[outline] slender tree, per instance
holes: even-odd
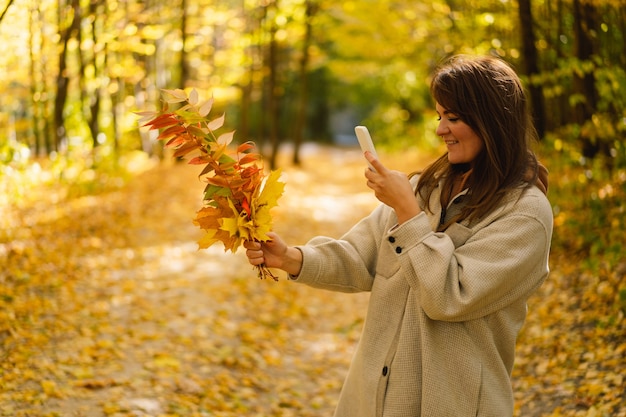
[[[574,33],[575,39],[575,53],[581,68],[585,68],[585,64],[590,63],[595,52],[594,43],[592,37],[592,33],[596,27],[596,10],[594,5],[590,2],[581,2],[581,0],[573,0]],[[573,115],[573,122],[581,126],[590,121],[597,106],[597,95],[593,70],[574,71],[573,94],[577,97]],[[603,141],[582,135],[580,139],[582,144],[582,155],[592,158],[601,150]]]
[[[70,78],[68,72],[67,58],[68,54],[68,45],[71,38],[77,36],[77,33],[80,29],[81,12],[79,0],[72,0],[67,10],[70,14],[69,21],[66,28],[59,27],[60,35],[60,47],[57,78],[56,84],[57,88],[55,97],[54,112],[54,120],[53,118],[55,138],[54,150],[56,150],[66,137],[66,130],[64,122],[64,110],[68,95]],[[59,11],[60,15],[62,15],[64,8],[60,4]],[[63,19],[59,19],[59,24],[64,23]]]
[[[300,148],[304,138],[304,134],[306,127],[307,113],[309,97],[309,81],[308,77],[310,56],[310,49],[312,41],[313,24],[312,22],[318,7],[315,0],[305,0],[305,32],[303,40],[299,65],[299,92],[296,119],[294,129],[294,151],[292,160],[295,165],[300,165]]]
[[[10,7],[12,4],[14,0],[9,0],[5,8],[0,15],[0,23],[1,23]]]
[[[188,15],[187,0],[181,0],[181,39],[182,47],[180,59],[180,85],[184,87],[188,83],[190,75],[189,63],[187,59],[187,53],[186,55],[188,40],[187,32],[188,30]]]
[[[545,116],[544,101],[542,89],[533,79],[540,72],[534,30],[535,25],[531,10],[531,0],[518,0],[520,25],[522,44],[522,50],[524,58],[525,68],[525,72],[529,80],[528,87],[530,95],[535,123],[539,137],[543,137],[545,133]]]
[[[31,100],[31,123],[33,135],[33,147],[35,151],[35,155],[40,155],[42,150],[43,138],[41,110],[41,89],[36,64],[39,60],[35,53],[35,46],[37,42],[36,37],[39,33],[39,12],[37,6],[37,1],[30,1],[29,20],[29,72]]]
[[[271,147],[271,153],[269,159],[270,169],[275,169],[277,162],[277,157],[280,143],[279,132],[280,115],[279,111],[278,78],[278,50],[279,46],[276,37],[278,29],[276,18],[276,14],[278,11],[278,0],[271,0],[266,7],[266,23],[268,27],[267,33],[268,37],[268,43],[265,66],[267,70],[266,89],[267,109],[269,128],[269,139]]]
[[[88,124],[92,139],[93,148],[95,149],[99,144],[98,136],[100,132],[99,118],[101,109],[102,89],[100,82],[102,78],[103,66],[104,62],[101,58],[102,52],[100,51],[98,35],[99,29],[99,23],[105,13],[101,9],[100,0],[91,0],[89,7],[89,15],[91,19],[91,41],[93,45],[92,52],[89,60],[89,64],[93,69],[94,85],[92,89],[85,88],[82,90],[90,92],[84,99],[89,110],[89,117]],[[83,66],[82,76],[86,81],[88,78],[85,66]]]

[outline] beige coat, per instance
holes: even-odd
[[[502,204],[487,217],[473,225],[454,224],[444,233],[435,233],[441,212],[439,193],[433,192],[431,204],[434,214],[422,213],[398,227],[395,213],[388,207],[382,204],[340,239],[317,237],[300,248],[304,259],[300,276],[290,278],[317,288],[346,292],[371,291],[370,303],[361,339],[344,384],[335,417],[506,417],[512,415],[514,403],[510,379],[513,364],[516,338],[525,319],[527,298],[540,286],[548,274],[548,259],[553,223],[551,206],[543,193],[536,186],[509,195]],[[446,212],[452,217],[462,203],[453,201]]]

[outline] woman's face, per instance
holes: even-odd
[[[455,115],[437,103],[436,110],[439,116],[439,124],[436,130],[436,134],[442,138],[446,144],[448,152],[448,161],[452,164],[471,164],[484,147],[484,142],[475,132],[472,128]]]

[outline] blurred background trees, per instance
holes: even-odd
[[[0,83],[4,93],[0,99],[0,163],[42,156],[62,157],[72,149],[88,150],[94,158],[117,158],[126,151],[139,149],[152,155],[160,152],[153,136],[138,129],[133,111],[159,106],[160,88],[196,88],[204,95],[214,95],[242,140],[252,139],[263,145],[273,166],[281,143],[294,143],[294,162],[299,163],[299,145],[304,141],[352,143],[352,126],[367,123],[379,142],[434,146],[434,117],[428,93],[428,74],[443,57],[459,52],[497,54],[513,64],[524,75],[541,135],[555,140],[557,150],[567,149],[585,158],[602,158],[608,168],[625,165],[624,137],[626,130],[626,57],[625,51],[626,11],[619,0],[488,0],[416,2],[412,1],[246,0],[14,0],[5,5],[0,23]]]
[[[227,128],[237,129],[236,140],[258,142],[272,169],[276,167],[278,150],[292,152],[292,162],[300,163],[300,144],[310,141],[338,145],[355,145],[353,126],[367,124],[378,145],[401,150],[411,146],[429,153],[441,145],[434,133],[437,119],[428,91],[429,74],[444,57],[458,53],[496,54],[513,64],[526,81],[542,142],[537,149],[552,171],[552,198],[557,225],[571,228],[555,237],[555,243],[570,251],[592,254],[607,250],[620,257],[626,205],[626,11],[621,0],[437,0],[424,3],[406,0],[347,1],[315,0],[11,0],[0,11],[0,179],[0,194],[5,202],[24,192],[15,173],[27,170],[32,178],[41,179],[42,165],[57,180],[94,186],[94,179],[103,178],[108,181],[122,175],[132,158],[162,158],[161,144],[155,142],[155,133],[138,128],[135,111],[159,108],[161,88],[196,88],[202,97],[215,96],[217,112],[227,112]]]
[[[546,398],[564,399],[577,415],[619,415],[611,408],[593,408],[592,403],[624,402],[622,369],[626,313],[626,0],[12,0],[0,2],[0,261],[10,266],[1,269],[0,313],[9,318],[0,332],[3,346],[26,346],[22,367],[5,360],[7,392],[18,381],[33,383],[23,369],[42,380],[29,361],[43,355],[30,340],[48,340],[11,329],[18,322],[27,330],[51,321],[63,328],[86,317],[75,313],[70,321],[56,320],[61,301],[50,303],[46,294],[83,294],[56,290],[80,279],[89,280],[105,265],[152,263],[147,269],[161,268],[152,255],[129,257],[118,252],[154,226],[165,240],[173,239],[170,207],[187,204],[178,196],[163,192],[170,183],[184,189],[196,185],[164,175],[170,167],[159,165],[149,174],[164,177],[164,184],[141,177],[123,193],[109,193],[110,201],[98,209],[93,194],[128,187],[128,179],[166,156],[154,133],[139,128],[136,111],[160,108],[160,89],[196,88],[203,98],[215,96],[214,114],[226,112],[226,128],[237,130],[235,140],[257,142],[271,167],[290,161],[314,172],[309,182],[299,183],[302,208],[294,219],[308,219],[312,211],[334,209],[318,198],[325,186],[310,188],[312,183],[343,177],[328,167],[334,148],[305,160],[301,145],[306,142],[355,147],[354,125],[368,125],[385,163],[394,169],[414,164],[409,146],[430,157],[443,150],[434,132],[438,119],[429,95],[429,74],[444,57],[458,53],[496,54],[511,63],[523,77],[542,139],[536,150],[551,172],[549,195],[555,219],[551,258],[552,275],[537,297],[535,324],[519,342],[526,345],[525,377],[536,372],[537,380],[522,381],[523,397],[533,407],[537,391],[547,391]],[[96,299],[144,288],[132,286],[98,292]],[[47,358],[41,368],[54,382],[58,379]],[[83,260],[98,252],[95,274]],[[29,389],[15,391],[41,402]],[[292,236],[306,234],[294,223]]]
[[[514,65],[525,81],[542,141],[536,150],[551,172],[549,195],[555,218],[551,264],[562,270],[553,288],[565,299],[570,293],[587,301],[575,307],[592,311],[585,316],[595,319],[581,327],[613,328],[620,339],[626,310],[626,106],[626,8],[623,0],[346,0],[6,0],[0,3],[0,178],[0,260],[12,253],[5,249],[25,231],[7,213],[19,211],[45,192],[45,208],[62,200],[122,187],[140,164],[153,164],[165,155],[155,133],[138,128],[136,111],[160,108],[160,89],[196,88],[203,98],[215,97],[214,113],[227,112],[226,127],[237,130],[236,141],[257,141],[271,168],[276,168],[278,151],[290,153],[288,160],[300,164],[302,143],[313,142],[340,146],[355,145],[354,125],[368,125],[380,150],[389,151],[388,166],[407,165],[409,146],[431,156],[442,149],[435,132],[437,117],[429,93],[429,74],[444,57],[458,53],[496,54]]]

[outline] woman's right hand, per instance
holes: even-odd
[[[302,264],[302,253],[296,248],[290,247],[284,242],[280,236],[270,231],[267,236],[271,239],[265,242],[245,241],[243,245],[246,249],[246,255],[250,264],[256,266],[263,264],[267,267],[272,268],[278,268],[283,270],[290,274],[295,276],[299,274]]]

